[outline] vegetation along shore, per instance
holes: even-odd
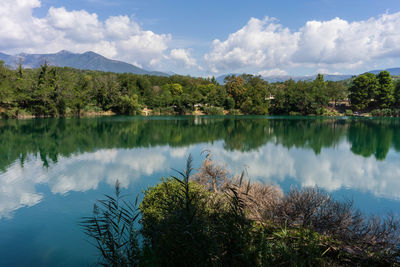
[[[276,186],[250,182],[246,177],[245,172],[239,175],[231,175],[224,165],[218,165],[209,153],[195,174],[191,157],[188,158],[185,171],[178,172],[179,178],[175,177],[163,178],[159,184],[145,190],[143,200],[131,202],[123,197],[117,181],[115,196],[109,196],[95,204],[93,216],[82,218],[80,225],[98,250],[100,258],[98,264],[106,266],[399,266],[399,261],[400,222],[390,215],[384,218],[368,217],[355,209],[352,202],[340,202],[332,199],[330,195],[317,188],[292,189],[285,194]]]
[[[300,81],[288,80],[284,82],[269,83],[260,77],[246,74],[226,76],[224,85],[219,84],[214,78],[200,78],[176,75],[170,76],[140,75],[80,70],[67,67],[56,67],[45,64],[35,69],[23,69],[21,66],[15,70],[8,68],[0,61],[0,113],[2,118],[57,117],[125,114],[134,115],[173,115],[177,114],[218,115],[230,114],[285,115],[355,115],[378,116],[400,116],[400,83],[385,70],[377,75],[370,73],[363,74],[344,81],[325,81],[323,75],[319,75],[313,81]]]

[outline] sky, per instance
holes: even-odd
[[[358,74],[369,70],[400,67],[400,0],[276,0],[218,1],[200,0],[196,1],[166,0],[0,0],[0,52],[9,54],[26,53],[54,53],[63,50],[79,53],[93,51],[109,58],[124,61],[149,70],[157,70],[195,76],[216,76],[227,73],[248,73],[265,76],[278,75],[310,75],[318,73],[333,74]]]

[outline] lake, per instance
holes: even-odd
[[[0,120],[0,266],[87,266],[97,262],[97,253],[86,238],[78,224],[80,217],[91,215],[93,204],[105,194],[112,194],[116,179],[120,181],[124,193],[133,199],[147,187],[156,184],[162,176],[177,175],[172,169],[183,169],[188,154],[193,154],[195,167],[199,167],[204,156],[203,150],[210,150],[216,162],[225,163],[232,174],[239,173],[245,170],[251,180],[274,184],[287,191],[293,186],[302,187],[317,186],[332,194],[337,199],[354,201],[355,206],[368,214],[384,215],[390,212],[400,215],[400,119],[292,117],[235,116],[211,117],[182,116],[178,117],[111,117],[56,119]]]

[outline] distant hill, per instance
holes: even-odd
[[[293,79],[294,81],[298,81],[302,80],[307,81],[313,80],[315,79],[317,75],[298,76],[282,75],[278,75],[280,76],[275,76],[261,77],[265,80],[271,83],[280,82],[288,81],[286,80]],[[352,75],[335,75],[325,74],[323,78],[327,81],[339,81],[348,79],[352,78]],[[227,76],[232,75],[234,74],[225,74],[216,78],[216,79],[220,84],[224,84],[224,80]],[[238,75],[240,74],[235,74]]]
[[[313,80],[315,79],[317,75],[295,76],[285,75],[281,75],[279,76],[275,76],[261,77],[266,81],[267,81],[271,83],[279,82],[283,82],[287,80],[292,79],[295,81],[303,80],[308,81]],[[338,75],[324,74],[324,79],[327,81],[339,81],[346,80],[351,78],[356,75]],[[396,76],[400,75],[400,68],[388,68],[390,69],[386,69],[392,76]],[[220,84],[224,84],[224,80],[226,76],[231,75],[241,75],[239,74],[225,74],[216,78],[216,79]],[[366,72],[375,74],[379,74],[382,70],[374,70]]]
[[[394,75],[400,75],[400,68],[390,68],[388,69],[384,69],[387,71],[393,76]],[[374,74],[378,74],[383,70],[374,70],[370,71],[367,71]]]
[[[6,63],[10,60],[9,59],[11,56],[0,52],[0,60],[4,61],[8,66],[10,64]]]
[[[168,74],[161,72],[145,70],[134,65],[123,62],[122,61],[112,60],[91,51],[80,54],[63,50],[57,53],[51,54],[29,54],[23,53],[15,55],[8,55],[0,52],[0,60],[2,60],[8,65],[13,68],[16,68],[20,61],[24,68],[36,68],[45,62],[50,65],[62,67],[70,67],[87,70],[96,70],[108,72],[123,73],[145,74],[163,76],[169,76]]]

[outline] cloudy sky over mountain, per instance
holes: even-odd
[[[374,0],[307,0],[229,1],[135,0],[106,1],[102,0],[2,0],[0,4],[0,51],[10,54],[23,52],[32,53],[53,53],[64,49],[74,52],[83,52],[91,50],[110,58],[125,61],[147,69],[167,71],[195,75],[217,75],[222,73],[243,72],[266,75],[296,75],[313,74],[318,72],[352,74],[374,69],[400,66],[400,6],[397,0],[378,1]]]

